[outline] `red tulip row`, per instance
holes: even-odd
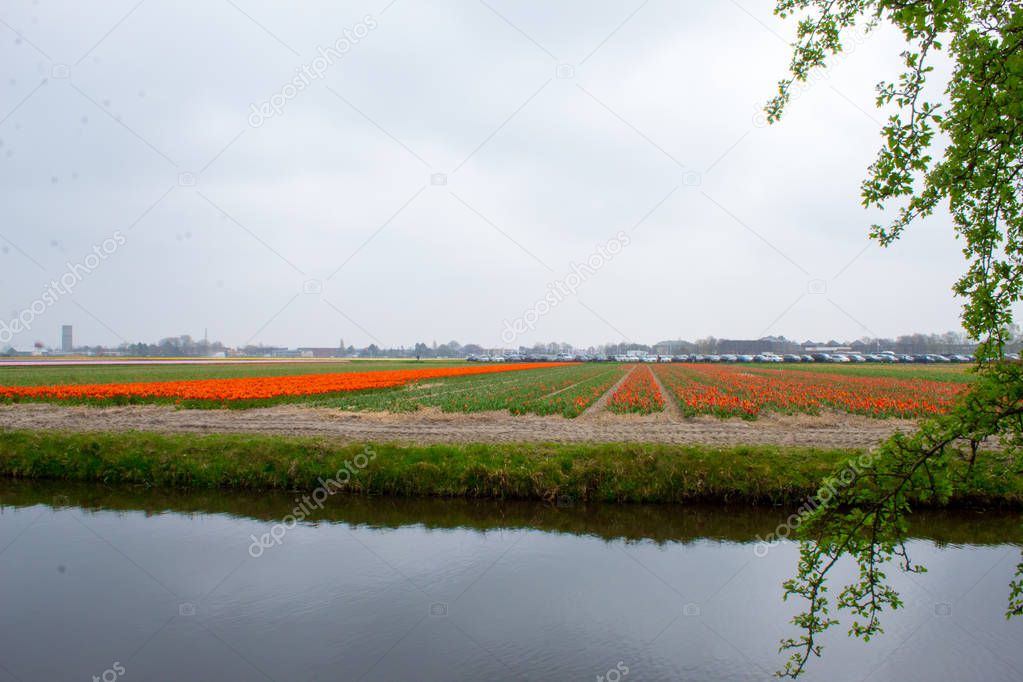
[[[616,413],[633,413],[646,414],[662,411],[664,407],[664,399],[649,367],[645,365],[639,365],[633,369],[626,379],[610,398],[609,410]]]
[[[892,417],[911,418],[946,412],[966,388],[965,384],[914,379],[852,376],[802,371],[767,370],[729,366],[701,365],[657,366],[658,376],[676,397],[684,413],[754,417],[764,410],[787,412],[815,413],[827,408],[876,417]]]

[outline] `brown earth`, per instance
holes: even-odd
[[[299,436],[321,436],[346,441],[398,442],[419,444],[485,442],[637,442],[683,444],[731,445],[762,444],[813,447],[871,448],[896,431],[910,431],[915,427],[912,421],[890,419],[882,420],[834,412],[817,416],[768,414],[754,421],[703,416],[688,419],[669,412],[650,415],[616,415],[605,412],[588,413],[574,419],[493,412],[469,414],[444,413],[433,407],[412,413],[341,412],[335,409],[289,406],[244,410],[188,410],[165,406],[85,407],[35,403],[0,405],[0,429],[37,429],[71,431],[148,431],[168,433],[251,433]]]

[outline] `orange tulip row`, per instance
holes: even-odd
[[[127,383],[14,387],[0,387],[0,398],[16,399],[69,400],[105,400],[129,398],[216,401],[260,400],[280,397],[312,395],[393,387],[420,380],[526,370],[567,365],[571,363],[518,363],[501,365],[485,365],[414,370],[399,370],[263,377]]]

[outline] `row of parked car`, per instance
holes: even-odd
[[[875,363],[922,363],[927,364],[950,363],[975,363],[975,356],[958,354],[947,355],[933,354],[896,354],[891,351],[874,354],[844,353],[779,354],[767,353],[755,355],[713,354],[650,355],[640,356],[619,355],[609,356],[581,354],[574,355],[564,353],[555,355],[515,354],[490,356],[484,355],[472,355],[466,359],[471,362],[633,362],[660,363]],[[1006,354],[1006,360],[1020,360],[1019,354]]]
[[[972,355],[950,355],[926,354],[911,355],[890,353],[867,354],[851,353],[823,353],[778,355],[770,353],[755,355],[692,355],[672,356],[671,362],[698,362],[751,363],[755,362],[770,363],[886,363],[890,364],[901,363],[968,363],[976,361]]]

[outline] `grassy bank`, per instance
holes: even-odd
[[[217,434],[200,436],[145,433],[90,434],[31,431],[0,431],[0,476],[135,484],[196,489],[227,488],[312,491],[321,485],[319,479],[335,479],[334,491],[379,495],[624,502],[693,502],[798,503],[815,492],[821,480],[856,451],[833,449],[804,449],[757,446],[723,448],[650,444],[502,444],[403,446],[389,444],[341,445],[321,439]],[[987,457],[953,499],[955,504],[1023,506],[1023,483],[1018,476],[1007,476],[997,456]]]

